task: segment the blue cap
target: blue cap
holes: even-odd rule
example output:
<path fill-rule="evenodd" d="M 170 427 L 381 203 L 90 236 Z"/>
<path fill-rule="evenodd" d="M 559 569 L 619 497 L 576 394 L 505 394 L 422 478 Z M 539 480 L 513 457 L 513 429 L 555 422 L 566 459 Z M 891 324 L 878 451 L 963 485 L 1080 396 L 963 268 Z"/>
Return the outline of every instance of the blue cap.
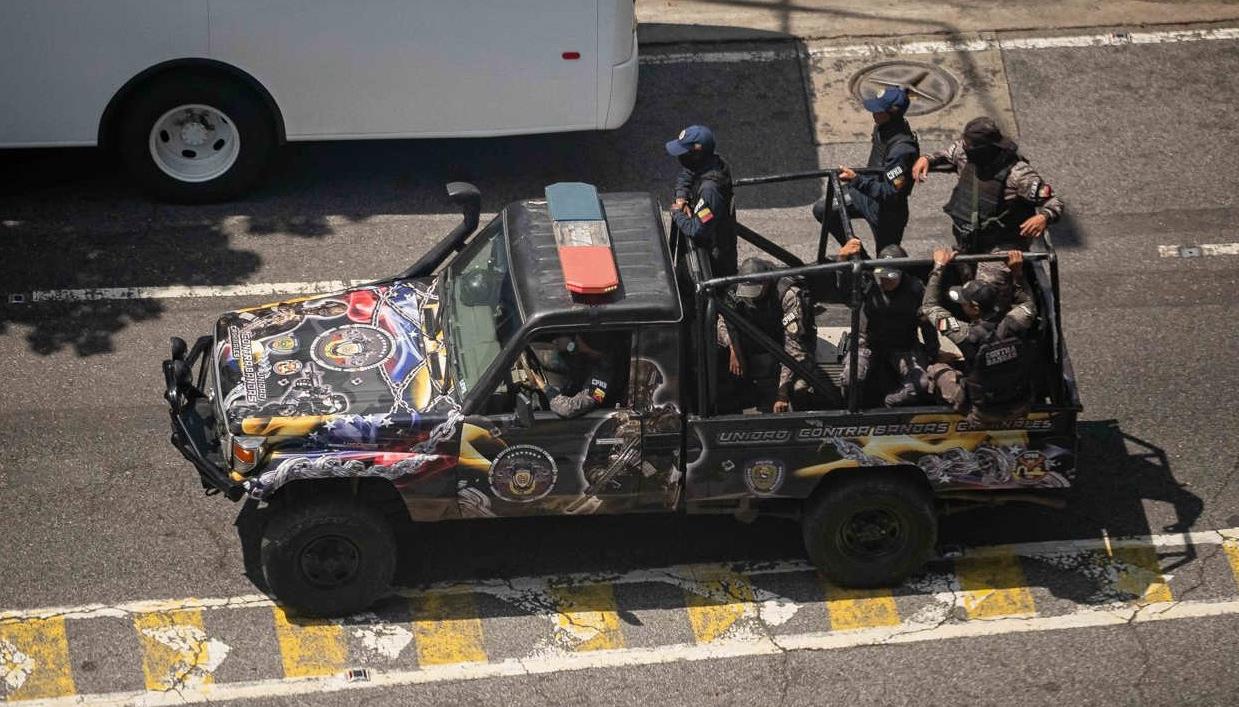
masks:
<path fill-rule="evenodd" d="M 866 110 L 872 113 L 887 112 L 902 113 L 908 108 L 910 101 L 907 93 L 903 88 L 896 86 L 890 86 L 883 90 L 881 94 L 864 100 L 863 105 Z"/>
<path fill-rule="evenodd" d="M 715 146 L 713 133 L 708 127 L 701 125 L 691 125 L 680 132 L 677 138 L 667 142 L 665 146 L 667 151 L 671 156 L 678 157 L 691 151 L 694 144 L 700 144 L 704 152 L 713 153 Z"/>

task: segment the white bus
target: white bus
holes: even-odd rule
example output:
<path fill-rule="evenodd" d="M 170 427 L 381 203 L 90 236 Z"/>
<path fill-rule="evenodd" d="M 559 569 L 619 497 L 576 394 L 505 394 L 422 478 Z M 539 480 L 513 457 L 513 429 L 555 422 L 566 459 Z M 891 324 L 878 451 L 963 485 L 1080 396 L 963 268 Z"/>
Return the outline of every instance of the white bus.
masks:
<path fill-rule="evenodd" d="M 627 120 L 635 104 L 638 64 L 634 0 L 4 0 L 0 5 L 0 148 L 99 145 L 115 150 L 146 190 L 163 199 L 194 202 L 226 199 L 254 183 L 275 146 L 284 141 L 490 136 L 617 128 Z"/>

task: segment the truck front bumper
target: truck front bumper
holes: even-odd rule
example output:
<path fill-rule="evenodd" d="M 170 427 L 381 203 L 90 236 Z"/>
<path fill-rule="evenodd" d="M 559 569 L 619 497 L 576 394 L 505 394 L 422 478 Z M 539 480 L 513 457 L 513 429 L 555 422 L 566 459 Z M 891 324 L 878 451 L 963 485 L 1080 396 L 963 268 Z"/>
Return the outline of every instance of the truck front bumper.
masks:
<path fill-rule="evenodd" d="M 171 358 L 162 362 L 165 384 L 164 400 L 170 405 L 171 443 L 198 471 L 204 488 L 209 492 L 221 492 L 231 500 L 239 500 L 245 490 L 230 479 L 213 423 L 214 411 L 205 389 L 211 357 L 205 354 L 211 350 L 214 337 L 204 336 L 199 338 L 190 349 L 182 339 L 173 337 L 171 347 Z"/>

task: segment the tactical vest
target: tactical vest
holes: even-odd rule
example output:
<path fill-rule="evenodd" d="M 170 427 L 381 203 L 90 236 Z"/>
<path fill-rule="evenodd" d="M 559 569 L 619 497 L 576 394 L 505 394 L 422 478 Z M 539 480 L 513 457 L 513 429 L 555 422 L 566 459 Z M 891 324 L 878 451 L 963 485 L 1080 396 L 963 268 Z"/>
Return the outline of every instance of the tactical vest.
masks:
<path fill-rule="evenodd" d="M 1031 389 L 1029 382 L 1029 355 L 1024 342 L 1017 337 L 997 338 L 996 334 L 991 334 L 990 338 L 978 347 L 970 363 L 970 368 L 965 379 L 965 385 L 971 404 L 984 414 L 1000 416 L 1023 407 L 1030 401 Z"/>
<path fill-rule="evenodd" d="M 1021 200 L 1005 201 L 1006 181 L 1014 164 L 1023 158 L 1018 158 L 988 179 L 981 179 L 973 163 L 966 164 L 948 202 L 943 209 L 952 219 L 964 252 L 986 252 L 1000 245 L 1020 243 L 1019 228 L 1022 223 L 1035 214 L 1035 207 Z"/>
<path fill-rule="evenodd" d="M 866 295 L 866 307 L 867 342 L 870 349 L 878 351 L 909 351 L 916 347 L 918 321 L 923 294 L 916 296 L 916 291 L 909 275 L 905 275 L 899 286 L 891 293 L 884 293 L 877 283 L 873 283 Z"/>
<path fill-rule="evenodd" d="M 704 182 L 712 182 L 722 195 L 726 204 L 726 213 L 716 215 L 714 231 L 714 243 L 710 250 L 713 277 L 718 277 L 736 274 L 738 266 L 737 241 L 735 226 L 736 211 L 734 199 L 732 180 L 729 167 L 721 156 L 717 156 L 718 166 L 697 175 L 693 185 L 694 200 L 699 198 L 701 187 Z"/>
<path fill-rule="evenodd" d="M 796 283 L 790 278 L 782 278 L 777 281 L 773 298 L 769 296 L 762 297 L 754 309 L 738 308 L 742 315 L 748 312 L 752 323 L 778 345 L 782 345 L 785 329 L 783 321 L 782 300 L 793 284 L 800 284 L 798 308 L 799 312 L 798 331 L 797 336 L 802 345 L 806 344 L 810 331 L 815 331 L 812 315 L 812 307 L 809 293 L 803 283 Z M 765 353 L 764 349 L 749 350 L 751 346 L 746 350 L 746 354 Z"/>

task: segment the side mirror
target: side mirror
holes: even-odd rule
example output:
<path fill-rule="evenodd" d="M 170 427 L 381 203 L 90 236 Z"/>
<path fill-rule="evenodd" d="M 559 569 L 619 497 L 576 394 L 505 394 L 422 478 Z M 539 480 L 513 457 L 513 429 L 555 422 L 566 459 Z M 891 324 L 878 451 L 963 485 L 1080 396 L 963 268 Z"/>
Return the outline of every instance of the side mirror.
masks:
<path fill-rule="evenodd" d="M 521 392 L 516 395 L 515 406 L 515 418 L 517 423 L 524 428 L 532 427 L 534 423 L 534 419 L 531 400 L 527 393 Z"/>

